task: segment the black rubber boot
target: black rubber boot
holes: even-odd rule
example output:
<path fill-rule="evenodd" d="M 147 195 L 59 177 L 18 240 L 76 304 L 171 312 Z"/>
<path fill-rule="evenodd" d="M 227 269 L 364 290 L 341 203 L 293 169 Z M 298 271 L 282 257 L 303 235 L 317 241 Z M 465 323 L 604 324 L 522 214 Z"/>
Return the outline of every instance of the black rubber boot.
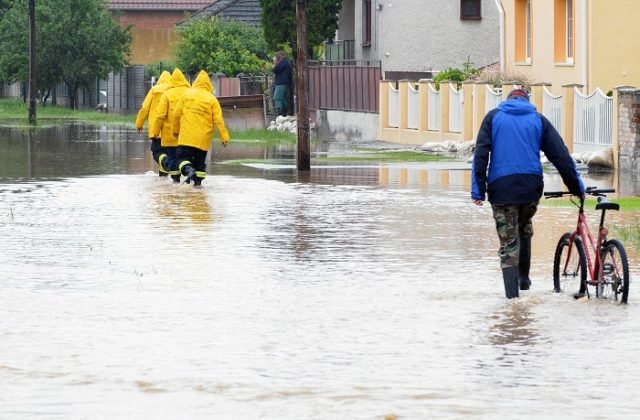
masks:
<path fill-rule="evenodd" d="M 524 239 L 520 239 L 519 266 L 518 265 L 519 283 L 520 290 L 529 290 L 531 285 L 531 281 L 529 276 L 531 259 L 531 237 Z"/>
<path fill-rule="evenodd" d="M 186 178 L 185 183 L 190 184 L 191 180 L 196 178 L 196 172 L 194 169 L 191 165 L 185 165 L 182 169 L 183 176 L 184 174 Z"/>
<path fill-rule="evenodd" d="M 174 183 L 179 183 L 180 181 L 180 176 L 181 178 L 180 174 L 175 174 L 177 175 L 171 175 L 171 177 Z"/>
<path fill-rule="evenodd" d="M 505 291 L 505 295 L 508 299 L 517 298 L 519 297 L 519 284 L 518 269 L 515 267 L 508 267 L 502 269 Z"/>

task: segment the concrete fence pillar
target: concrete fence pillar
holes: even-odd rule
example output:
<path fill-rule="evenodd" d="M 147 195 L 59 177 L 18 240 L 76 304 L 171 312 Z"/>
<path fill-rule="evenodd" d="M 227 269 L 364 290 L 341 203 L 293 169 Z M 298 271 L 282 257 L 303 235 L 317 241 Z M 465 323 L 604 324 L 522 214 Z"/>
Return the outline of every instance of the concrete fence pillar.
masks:
<path fill-rule="evenodd" d="M 580 84 L 569 84 L 563 85 L 562 106 L 563 117 L 562 118 L 562 132 L 560 133 L 567 147 L 572 154 L 574 150 L 574 124 L 575 102 L 575 88 L 581 88 L 584 86 Z"/>
<path fill-rule="evenodd" d="M 462 141 L 474 140 L 475 135 L 473 123 L 474 119 L 474 101 L 473 99 L 475 95 L 474 90 L 476 85 L 475 82 L 463 82 L 463 90 L 462 131 Z"/>
<path fill-rule="evenodd" d="M 473 129 L 474 136 L 478 133 L 483 120 L 487 112 L 486 109 L 486 98 L 487 90 L 489 83 L 482 81 L 480 81 L 475 84 L 474 91 L 474 106 Z"/>
<path fill-rule="evenodd" d="M 381 80 L 379 83 L 379 114 L 380 128 L 389 128 L 389 81 L 385 80 Z"/>
<path fill-rule="evenodd" d="M 450 93 L 452 86 L 457 82 L 447 81 L 440 81 L 440 113 L 441 111 L 440 120 L 440 134 L 449 133 L 449 111 Z"/>
<path fill-rule="evenodd" d="M 531 85 L 531 90 L 530 95 L 531 97 L 531 101 L 540 113 L 544 112 L 543 111 L 543 107 L 544 87 L 547 86 L 551 86 L 551 83 L 542 82 L 540 83 L 536 83 Z"/>

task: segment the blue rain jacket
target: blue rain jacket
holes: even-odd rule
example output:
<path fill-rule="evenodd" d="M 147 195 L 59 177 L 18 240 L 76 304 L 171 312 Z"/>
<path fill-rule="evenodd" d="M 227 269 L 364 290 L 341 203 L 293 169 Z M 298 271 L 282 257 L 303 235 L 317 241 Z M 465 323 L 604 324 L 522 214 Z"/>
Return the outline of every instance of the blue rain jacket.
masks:
<path fill-rule="evenodd" d="M 548 120 L 536 110 L 535 106 L 523 98 L 512 98 L 499 104 L 497 108 L 489 112 L 483 120 L 477 138 L 472 167 L 472 188 L 471 195 L 473 199 L 484 200 L 486 194 L 491 204 L 523 204 L 539 201 L 544 188 L 542 166 L 540 159 L 540 151 L 544 152 L 549 161 L 557 168 L 565 184 L 572 194 L 581 195 L 584 191 L 584 186 L 579 176 L 575 163 L 558 132 Z"/>

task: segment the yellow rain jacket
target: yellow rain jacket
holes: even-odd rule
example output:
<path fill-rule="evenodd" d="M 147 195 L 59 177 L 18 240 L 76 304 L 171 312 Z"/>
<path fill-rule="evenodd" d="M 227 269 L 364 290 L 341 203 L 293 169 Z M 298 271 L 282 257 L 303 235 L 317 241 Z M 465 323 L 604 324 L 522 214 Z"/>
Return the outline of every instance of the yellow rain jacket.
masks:
<path fill-rule="evenodd" d="M 178 145 L 183 146 L 190 146 L 208 152 L 215 127 L 217 128 L 221 143 L 224 145 L 229 141 L 230 137 L 224 123 L 221 107 L 217 99 L 214 95 L 214 90 L 207 73 L 201 70 L 191 88 L 185 92 L 173 115 L 172 125 L 175 132 L 179 132 Z"/>
<path fill-rule="evenodd" d="M 154 126 L 152 128 L 152 133 L 160 133 L 161 141 L 161 146 L 166 147 L 173 147 L 177 146 L 178 142 L 177 136 L 173 133 L 177 131 L 172 128 L 171 124 L 176 107 L 185 91 L 190 87 L 189 83 L 181 71 L 177 67 L 173 72 L 169 80 L 169 86 L 165 92 L 161 97 L 156 112 L 156 117 Z"/>
<path fill-rule="evenodd" d="M 145 120 L 149 119 L 148 128 L 148 135 L 149 139 L 153 139 L 152 128 L 156 118 L 156 110 L 161 97 L 170 84 L 168 84 L 171 74 L 165 70 L 161 74 L 156 83 L 148 92 L 137 115 L 136 122 L 136 129 L 142 130 Z"/>

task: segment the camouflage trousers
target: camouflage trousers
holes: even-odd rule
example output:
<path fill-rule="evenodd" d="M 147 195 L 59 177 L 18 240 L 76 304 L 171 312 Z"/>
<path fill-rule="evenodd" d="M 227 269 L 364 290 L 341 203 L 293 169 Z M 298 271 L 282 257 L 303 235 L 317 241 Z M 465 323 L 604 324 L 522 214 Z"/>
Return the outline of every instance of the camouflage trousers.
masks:
<path fill-rule="evenodd" d="M 492 204 L 493 216 L 496 224 L 496 228 L 500 243 L 500 247 L 498 251 L 502 268 L 514 267 L 518 268 L 520 249 L 520 241 L 530 239 L 533 235 L 532 219 L 537 210 L 537 202 L 531 203 L 514 205 Z"/>

